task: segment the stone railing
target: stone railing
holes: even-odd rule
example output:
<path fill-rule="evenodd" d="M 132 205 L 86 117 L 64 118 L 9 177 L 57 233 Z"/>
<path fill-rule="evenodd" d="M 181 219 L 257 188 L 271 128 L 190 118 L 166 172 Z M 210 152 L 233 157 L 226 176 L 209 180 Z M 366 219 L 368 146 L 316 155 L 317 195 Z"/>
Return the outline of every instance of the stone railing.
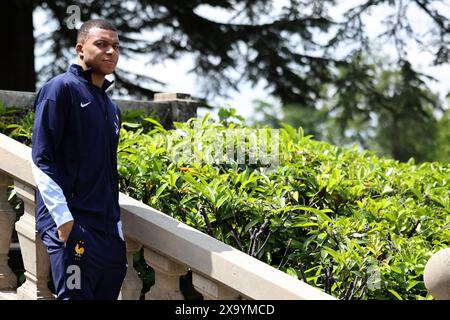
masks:
<path fill-rule="evenodd" d="M 124 194 L 120 194 L 119 198 L 129 266 L 121 291 L 121 299 L 139 299 L 142 289 L 142 283 L 133 267 L 133 254 L 143 248 L 145 262 L 155 270 L 155 283 L 144 297 L 148 299 L 184 299 L 180 289 L 180 277 L 191 271 L 193 287 L 207 299 L 334 299 L 333 297 L 205 234 L 178 221 Z M 31 149 L 24 145 L 0 133 L 0 299 L 5 297 L 11 299 L 53 299 L 54 297 L 47 284 L 49 273 L 49 257 L 35 227 L 35 183 L 31 170 Z M 15 227 L 17 233 L 25 271 L 25 282 L 17 288 L 17 277 L 8 266 L 8 254 L 11 244 L 11 236 Z M 16 223 L 16 215 L 6 198 L 7 188 L 13 185 L 18 197 L 23 200 L 24 213 Z M 179 103 L 165 100 L 169 104 Z"/>

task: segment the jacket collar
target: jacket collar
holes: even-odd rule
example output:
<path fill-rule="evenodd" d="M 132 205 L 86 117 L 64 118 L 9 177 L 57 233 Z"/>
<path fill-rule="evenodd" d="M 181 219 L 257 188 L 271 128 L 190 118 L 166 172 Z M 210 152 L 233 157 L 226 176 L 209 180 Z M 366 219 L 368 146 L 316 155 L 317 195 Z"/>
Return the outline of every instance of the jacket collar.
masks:
<path fill-rule="evenodd" d="M 93 69 L 89 68 L 85 70 L 80 65 L 76 64 L 71 64 L 68 71 L 69 72 L 82 79 L 82 80 L 92 84 L 92 75 Z M 114 82 L 115 81 L 110 81 L 105 78 L 101 89 L 104 93 Z"/>

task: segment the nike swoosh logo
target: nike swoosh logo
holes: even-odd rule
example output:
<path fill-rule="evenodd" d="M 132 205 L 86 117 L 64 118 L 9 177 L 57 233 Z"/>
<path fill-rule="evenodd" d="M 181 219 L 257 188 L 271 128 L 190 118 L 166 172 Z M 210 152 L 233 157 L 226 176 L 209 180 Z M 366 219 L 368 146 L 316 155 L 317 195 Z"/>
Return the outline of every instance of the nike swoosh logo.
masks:
<path fill-rule="evenodd" d="M 83 108 L 90 104 L 91 102 L 90 101 L 88 102 L 83 104 L 81 101 L 80 105 L 82 108 Z"/>

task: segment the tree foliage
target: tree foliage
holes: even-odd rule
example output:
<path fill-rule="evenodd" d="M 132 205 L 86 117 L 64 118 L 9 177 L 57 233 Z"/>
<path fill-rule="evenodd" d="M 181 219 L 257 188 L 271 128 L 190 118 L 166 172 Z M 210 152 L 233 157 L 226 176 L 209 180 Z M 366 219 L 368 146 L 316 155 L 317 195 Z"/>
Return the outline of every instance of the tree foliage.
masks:
<path fill-rule="evenodd" d="M 358 143 L 362 148 L 375 151 L 380 155 L 407 162 L 412 156 L 418 162 L 439 160 L 437 153 L 443 144 L 448 144 L 439 132 L 445 130 L 444 117 L 439 126 L 436 113 L 443 110 L 438 96 L 431 91 L 425 83 L 426 75 L 414 71 L 408 61 L 402 61 L 400 66 L 397 70 L 383 62 L 381 58 L 371 59 L 358 57 L 358 61 L 339 67 L 337 81 L 332 85 L 327 85 L 327 90 L 329 98 L 324 101 L 319 109 L 307 108 L 297 105 L 286 105 L 281 112 L 272 111 L 273 106 L 260 102 L 259 110 L 263 112 L 263 120 L 258 122 L 270 123 L 273 127 L 281 127 L 283 122 L 297 127 L 302 126 L 307 134 L 312 134 L 316 139 L 329 141 L 338 145 L 351 145 Z M 359 68 L 362 64 L 366 68 Z M 441 143 L 437 141 L 439 135 Z"/>
<path fill-rule="evenodd" d="M 450 137 L 450 110 L 447 110 L 439 121 L 437 125 L 438 126 L 438 130 L 436 142 L 436 160 L 445 163 L 450 163 L 450 143 L 449 145 Z"/>
<path fill-rule="evenodd" d="M 335 67 L 350 63 L 354 54 L 366 50 L 370 42 L 364 28 L 363 15 L 378 7 L 384 6 L 391 9 L 385 17 L 384 29 L 380 34 L 380 38 L 395 43 L 399 62 L 408 59 L 405 53 L 407 40 L 412 39 L 432 50 L 437 64 L 449 62 L 449 18 L 436 10 L 439 5 L 443 6 L 443 1 L 415 0 L 411 1 L 393 0 L 367 0 L 351 7 L 340 18 L 332 14 L 340 2 L 333 0 L 322 0 L 310 1 L 292 0 L 286 1 L 281 9 L 276 10 L 276 1 L 270 0 L 208 0 L 204 1 L 192 0 L 181 1 L 159 0 L 110 1 L 103 3 L 92 1 L 41 1 L 35 1 L 35 6 L 45 8 L 57 25 L 56 30 L 37 42 L 50 41 L 56 63 L 44 67 L 44 75 L 53 75 L 65 69 L 67 62 L 63 51 L 74 46 L 75 30 L 68 29 L 66 23 L 67 15 L 66 10 L 69 5 L 78 5 L 82 10 L 82 21 L 96 17 L 103 17 L 112 20 L 120 31 L 122 54 L 132 59 L 139 55 L 152 65 L 168 59 L 177 59 L 187 54 L 194 58 L 195 64 L 192 71 L 199 76 L 208 92 L 225 94 L 229 87 L 236 88 L 241 81 L 249 81 L 254 84 L 264 81 L 270 93 L 281 100 L 284 104 L 295 103 L 306 106 L 314 106 L 318 98 L 323 96 L 322 87 L 324 83 L 331 83 L 337 80 L 333 71 Z M 120 68 L 116 74 L 120 88 L 134 95 L 150 94 L 153 90 L 150 86 L 156 82 L 147 75 L 132 76 Z M 419 10 L 422 18 L 429 22 L 429 30 L 415 30 L 409 15 L 410 10 Z M 220 21 L 207 17 L 204 7 L 224 11 L 224 19 Z M 352 50 L 342 50 L 349 46 Z M 336 52 L 344 52 L 340 57 Z M 143 37 L 144 33 L 151 36 Z"/>

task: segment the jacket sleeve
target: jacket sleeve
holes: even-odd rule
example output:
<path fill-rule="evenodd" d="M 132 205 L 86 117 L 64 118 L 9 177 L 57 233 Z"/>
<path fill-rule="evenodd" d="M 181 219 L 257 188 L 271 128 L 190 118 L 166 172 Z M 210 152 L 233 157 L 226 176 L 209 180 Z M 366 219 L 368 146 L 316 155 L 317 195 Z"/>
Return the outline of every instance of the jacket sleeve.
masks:
<path fill-rule="evenodd" d="M 35 181 L 44 203 L 56 224 L 57 228 L 69 221 L 73 220 L 72 214 L 69 210 L 65 196 L 61 187 L 62 186 L 61 179 L 55 161 L 57 151 L 63 137 L 66 111 L 69 106 L 68 98 L 62 89 L 55 92 L 49 92 L 47 89 L 44 93 L 40 92 L 37 97 L 35 103 L 35 117 L 32 138 L 32 170 Z"/>

